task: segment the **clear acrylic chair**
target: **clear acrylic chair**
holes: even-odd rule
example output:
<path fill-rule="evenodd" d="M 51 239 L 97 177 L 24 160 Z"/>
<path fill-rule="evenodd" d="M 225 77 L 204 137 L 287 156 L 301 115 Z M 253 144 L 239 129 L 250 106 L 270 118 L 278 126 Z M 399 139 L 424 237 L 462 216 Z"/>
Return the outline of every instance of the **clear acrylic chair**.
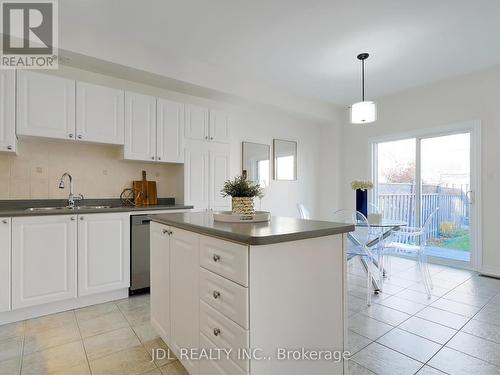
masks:
<path fill-rule="evenodd" d="M 365 260 L 367 275 L 367 305 L 371 305 L 372 285 L 373 278 L 376 274 L 377 270 L 375 270 L 374 257 L 371 249 L 367 245 L 374 237 L 373 231 L 366 217 L 360 212 L 352 210 L 343 209 L 335 212 L 331 221 L 355 225 L 355 231 L 348 234 L 348 241 L 347 258 L 348 262 L 356 258 L 360 257 Z"/>
<path fill-rule="evenodd" d="M 301 203 L 298 203 L 297 206 L 299 213 L 300 218 L 303 219 L 311 219 L 310 211 Z"/>
<path fill-rule="evenodd" d="M 372 203 L 368 203 L 368 213 L 381 213 L 381 211 L 378 206 Z"/>
<path fill-rule="evenodd" d="M 408 254 L 415 255 L 423 283 L 427 294 L 430 299 L 431 295 L 431 291 L 433 288 L 433 282 L 429 270 L 426 257 L 425 250 L 429 236 L 431 227 L 435 220 L 436 220 L 439 207 L 438 207 L 427 217 L 422 227 L 402 227 L 398 230 L 393 232 L 387 243 L 383 244 L 383 264 L 387 263 L 389 277 L 390 275 L 390 258 L 385 261 L 387 254 Z"/>

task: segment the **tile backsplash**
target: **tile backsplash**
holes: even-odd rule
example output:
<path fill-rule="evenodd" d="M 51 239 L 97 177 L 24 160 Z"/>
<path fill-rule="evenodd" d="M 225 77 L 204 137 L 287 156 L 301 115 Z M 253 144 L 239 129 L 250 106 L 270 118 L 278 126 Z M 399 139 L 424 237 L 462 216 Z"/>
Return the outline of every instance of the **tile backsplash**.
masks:
<path fill-rule="evenodd" d="M 18 144 L 17 156 L 5 154 L 0 154 L 0 199 L 33 199 L 66 198 L 68 194 L 69 185 L 64 189 L 59 189 L 58 184 L 61 176 L 64 172 L 68 172 L 72 175 L 75 194 L 81 193 L 87 198 L 117 198 L 123 189 L 132 186 L 132 180 L 141 180 L 141 171 L 146 170 L 148 180 L 157 181 L 158 197 L 175 197 L 178 202 L 183 202 L 183 166 L 179 164 L 160 164 L 122 160 L 122 147 L 116 146 L 61 142 L 39 139 L 21 139 Z"/>

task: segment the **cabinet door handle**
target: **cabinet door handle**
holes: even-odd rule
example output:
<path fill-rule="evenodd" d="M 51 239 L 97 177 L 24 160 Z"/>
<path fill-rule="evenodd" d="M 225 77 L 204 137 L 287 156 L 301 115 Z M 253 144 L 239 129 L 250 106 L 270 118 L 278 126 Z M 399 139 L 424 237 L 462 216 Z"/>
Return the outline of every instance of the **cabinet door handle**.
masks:
<path fill-rule="evenodd" d="M 208 140 L 210 138 L 207 136 L 205 136 L 205 139 Z"/>
<path fill-rule="evenodd" d="M 13 149 L 12 145 L 8 145 L 7 148 L 7 150 L 12 150 Z"/>
<path fill-rule="evenodd" d="M 73 138 L 74 135 L 71 133 L 69 134 L 68 135 L 69 138 Z"/>
<path fill-rule="evenodd" d="M 8 222 L 8 220 L 7 219 L 3 219 L 2 222 L 3 224 L 7 224 Z"/>
<path fill-rule="evenodd" d="M 82 139 L 82 135 L 78 135 L 77 137 L 78 139 Z"/>
<path fill-rule="evenodd" d="M 218 328 L 214 328 L 213 332 L 214 336 L 219 336 L 221 334 L 221 330 Z"/>
<path fill-rule="evenodd" d="M 71 217 L 70 219 L 71 221 L 75 221 L 76 220 L 75 217 Z"/>
<path fill-rule="evenodd" d="M 163 229 L 162 232 L 164 234 L 168 234 L 169 231 L 167 229 Z"/>
<path fill-rule="evenodd" d="M 84 219 L 84 217 L 82 216 L 80 216 L 80 220 L 83 221 Z"/>
<path fill-rule="evenodd" d="M 214 262 L 218 262 L 220 260 L 220 256 L 216 254 L 213 255 L 213 260 Z"/>
<path fill-rule="evenodd" d="M 161 160 L 161 157 L 158 157 L 158 160 Z"/>
<path fill-rule="evenodd" d="M 210 136 L 210 140 L 213 140 L 215 138 L 211 137 Z"/>
<path fill-rule="evenodd" d="M 153 160 L 155 160 L 155 157 L 153 156 L 150 158 Z"/>
<path fill-rule="evenodd" d="M 213 292 L 213 297 L 214 299 L 218 299 L 220 296 L 220 292 L 215 290 Z"/>

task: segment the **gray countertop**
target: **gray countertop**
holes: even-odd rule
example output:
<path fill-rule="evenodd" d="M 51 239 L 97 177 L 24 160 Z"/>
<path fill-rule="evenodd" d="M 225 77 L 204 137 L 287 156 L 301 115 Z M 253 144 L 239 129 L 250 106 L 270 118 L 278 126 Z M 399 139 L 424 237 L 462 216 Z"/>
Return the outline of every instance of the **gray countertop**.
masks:
<path fill-rule="evenodd" d="M 256 223 L 227 223 L 214 221 L 212 213 L 198 212 L 189 212 L 185 213 L 157 214 L 147 215 L 154 221 L 163 224 L 194 232 L 224 239 L 250 245 L 263 245 L 325 236 L 339 234 L 349 232 L 354 230 L 354 226 L 346 224 L 322 221 L 309 220 L 305 220 L 294 218 L 273 216 L 270 222 Z"/>
<path fill-rule="evenodd" d="M 27 209 L 31 207 L 63 207 L 67 204 L 67 200 L 54 199 L 46 200 L 6 200 L 0 201 L 0 217 L 38 216 L 47 215 L 89 214 L 94 213 L 136 212 L 149 211 L 167 210 L 190 209 L 194 207 L 189 205 L 175 204 L 174 198 L 159 198 L 159 205 L 133 207 L 121 205 L 121 199 L 88 199 L 77 203 L 77 205 L 90 205 L 95 206 L 99 205 L 106 206 L 111 206 L 111 208 L 92 208 L 70 209 L 65 208 L 45 211 L 28 211 Z"/>

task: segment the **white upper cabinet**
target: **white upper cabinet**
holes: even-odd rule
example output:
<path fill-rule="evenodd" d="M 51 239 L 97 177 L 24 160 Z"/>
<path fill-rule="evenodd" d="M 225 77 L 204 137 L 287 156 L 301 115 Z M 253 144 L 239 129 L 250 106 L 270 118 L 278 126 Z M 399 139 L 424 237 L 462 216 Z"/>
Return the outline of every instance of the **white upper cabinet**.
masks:
<path fill-rule="evenodd" d="M 156 98 L 148 96 L 129 92 L 125 92 L 125 135 L 124 158 L 131 160 L 155 160 L 156 156 Z"/>
<path fill-rule="evenodd" d="M 17 71 L 17 135 L 35 136 L 62 139 L 74 139 L 75 135 L 75 82 L 74 80 L 22 70 Z"/>
<path fill-rule="evenodd" d="M 76 89 L 76 129 L 77 139 L 84 141 L 100 143 L 124 145 L 124 91 L 117 89 L 81 82 L 77 82 Z"/>
<path fill-rule="evenodd" d="M 230 125 L 229 116 L 222 111 L 216 110 L 210 110 L 206 108 L 194 105 L 186 104 L 185 109 L 185 132 L 186 138 L 197 140 L 202 140 L 219 142 L 224 143 L 229 143 L 230 129 Z"/>
<path fill-rule="evenodd" d="M 109 214 L 91 214 L 78 216 L 78 295 L 82 296 L 130 287 L 130 229 L 129 215 L 125 213 L 111 213 Z"/>
<path fill-rule="evenodd" d="M 184 162 L 184 104 L 163 99 L 158 98 L 157 101 L 157 156 L 157 160 L 164 162 L 180 163 Z"/>
<path fill-rule="evenodd" d="M 12 309 L 16 309 L 36 305 L 73 298 L 77 296 L 76 290 L 77 280 L 77 261 L 76 257 L 77 247 L 77 232 L 76 215 L 57 215 L 53 216 L 17 217 L 12 219 Z"/>
<path fill-rule="evenodd" d="M 17 143 L 15 131 L 15 91 L 16 93 L 15 84 L 15 70 L 0 70 L 0 151 L 15 152 Z"/>
<path fill-rule="evenodd" d="M 11 290 L 11 218 L 0 218 L 0 312 L 9 311 L 11 308 L 10 304 L 11 294 L 10 296 Z"/>
<path fill-rule="evenodd" d="M 209 140 L 209 110 L 206 108 L 189 104 L 185 104 L 185 134 L 187 138 L 197 140 Z"/>
<path fill-rule="evenodd" d="M 230 178 L 230 156 L 226 148 L 219 150 L 210 151 L 210 193 L 211 197 L 210 207 L 214 210 L 228 210 L 231 204 L 229 197 L 222 197 L 221 192 L 225 181 Z"/>
<path fill-rule="evenodd" d="M 209 139 L 213 141 L 225 143 L 229 143 L 230 129 L 229 116 L 225 113 L 221 111 L 214 110 L 210 110 L 209 116 L 210 120 Z"/>

